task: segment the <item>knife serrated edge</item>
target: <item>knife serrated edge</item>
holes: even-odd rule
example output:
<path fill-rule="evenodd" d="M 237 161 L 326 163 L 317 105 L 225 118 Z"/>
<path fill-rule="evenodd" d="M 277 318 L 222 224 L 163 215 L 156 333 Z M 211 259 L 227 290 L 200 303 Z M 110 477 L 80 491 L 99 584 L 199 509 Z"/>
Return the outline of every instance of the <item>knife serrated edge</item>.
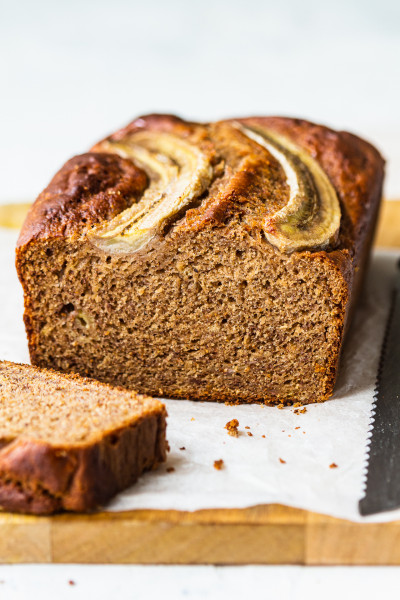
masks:
<path fill-rule="evenodd" d="M 362 516 L 373 513 L 364 510 L 363 506 L 367 496 L 369 474 L 371 445 L 374 429 L 378 398 L 380 390 L 380 384 L 384 362 L 386 357 L 387 349 L 387 343 L 393 318 L 395 308 L 395 304 L 399 291 L 395 285 L 391 295 L 389 312 L 387 318 L 379 359 L 373 398 L 369 420 L 367 436 L 365 448 L 365 454 L 364 463 L 362 471 L 362 496 L 358 503 L 359 511 Z M 398 271 L 400 268 L 400 258 L 395 265 Z"/>

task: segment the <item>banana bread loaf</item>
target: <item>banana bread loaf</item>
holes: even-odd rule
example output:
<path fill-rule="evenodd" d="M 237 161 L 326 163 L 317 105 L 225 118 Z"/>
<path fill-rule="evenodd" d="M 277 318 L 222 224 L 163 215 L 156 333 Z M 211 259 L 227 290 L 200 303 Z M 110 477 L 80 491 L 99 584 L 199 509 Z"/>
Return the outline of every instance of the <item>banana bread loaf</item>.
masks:
<path fill-rule="evenodd" d="M 169 397 L 236 402 L 290 403 L 323 401 L 332 395 L 344 334 L 366 264 L 382 190 L 383 159 L 371 145 L 349 133 L 335 131 L 302 120 L 276 117 L 239 119 L 206 124 L 187 122 L 172 116 L 152 115 L 141 118 L 94 146 L 90 152 L 68 161 L 38 198 L 27 217 L 18 242 L 16 264 L 25 295 L 25 322 L 33 364 L 82 374 L 149 394 Z"/>
<path fill-rule="evenodd" d="M 166 457 L 165 421 L 166 413 L 164 405 L 156 400 L 75 375 L 65 375 L 28 366 L 2 361 L 0 365 L 0 509 L 35 514 L 48 514 L 64 510 L 73 511 L 87 511 L 107 502 L 113 495 L 134 483 L 143 471 L 154 467 Z"/>

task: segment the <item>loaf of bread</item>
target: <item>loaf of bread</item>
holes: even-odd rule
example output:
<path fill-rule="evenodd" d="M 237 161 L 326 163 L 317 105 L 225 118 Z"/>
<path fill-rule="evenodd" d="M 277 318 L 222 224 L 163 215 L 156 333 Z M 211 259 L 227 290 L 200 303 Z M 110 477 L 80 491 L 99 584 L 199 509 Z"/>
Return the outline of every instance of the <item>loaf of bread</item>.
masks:
<path fill-rule="evenodd" d="M 75 375 L 65 375 L 29 366 L 0 361 L 0 510 L 37 514 L 49 514 L 60 511 L 89 511 L 107 502 L 113 495 L 134 483 L 143 471 L 154 467 L 166 457 L 167 443 L 165 437 L 165 406 L 157 400 Z"/>
<path fill-rule="evenodd" d="M 332 394 L 344 335 L 367 261 L 382 191 L 383 159 L 370 144 L 349 133 L 335 131 L 302 120 L 278 117 L 241 119 L 205 124 L 190 123 L 172 116 L 152 115 L 141 118 L 94 146 L 90 152 L 69 160 L 35 201 L 21 232 L 17 250 L 17 268 L 25 295 L 25 322 L 33 364 L 82 374 L 149 394 L 167 397 L 236 402 L 290 403 L 323 401 Z"/>

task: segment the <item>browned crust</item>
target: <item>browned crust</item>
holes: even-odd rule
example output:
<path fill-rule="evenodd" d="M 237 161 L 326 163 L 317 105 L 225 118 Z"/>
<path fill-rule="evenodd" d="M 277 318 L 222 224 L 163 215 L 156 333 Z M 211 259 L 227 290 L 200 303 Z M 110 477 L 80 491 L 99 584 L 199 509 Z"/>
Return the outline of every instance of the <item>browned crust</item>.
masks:
<path fill-rule="evenodd" d="M 113 154 L 94 152 L 72 158 L 67 162 L 37 199 L 26 219 L 18 241 L 19 248 L 34 240 L 65 236 L 84 231 L 92 225 L 109 219 L 125 209 L 143 193 L 147 183 L 146 175 L 130 161 Z M 365 141 L 347 132 L 338 132 L 304 120 L 279 117 L 253 117 L 238 120 L 245 124 L 258 124 L 274 130 L 288 137 L 318 160 L 335 187 L 342 205 L 342 222 L 339 249 L 347 248 L 356 254 L 363 241 L 370 219 L 381 196 L 384 161 L 376 149 Z M 148 115 L 137 119 L 127 126 L 113 134 L 109 139 L 118 141 L 140 129 L 147 129 L 173 132 L 181 136 L 195 136 L 203 143 L 207 136 L 205 127 L 191 123 L 170 115 Z M 190 212 L 189 229 L 197 230 L 226 223 L 228 212 L 230 218 L 235 207 L 219 196 L 205 213 L 201 208 Z"/>
<path fill-rule="evenodd" d="M 172 114 L 150 114 L 139 117 L 107 138 L 115 141 L 119 141 L 129 136 L 142 129 L 175 133 L 182 136 L 190 136 L 198 125 L 192 122 L 186 121 Z"/>
<path fill-rule="evenodd" d="M 327 371 L 325 391 L 319 400 L 323 401 L 332 394 L 343 337 L 362 279 L 374 232 L 382 190 L 384 162 L 378 151 L 367 142 L 347 132 L 337 132 L 330 129 L 304 120 L 279 117 L 253 117 L 239 120 L 245 124 L 258 124 L 287 136 L 317 159 L 336 189 L 341 204 L 342 216 L 339 243 L 328 251 L 300 252 L 294 254 L 301 260 L 328 262 L 342 281 L 341 294 L 343 310 L 337 342 L 337 352 L 333 352 Z M 211 204 L 204 203 L 198 207 L 188 211 L 177 227 L 176 234 L 181 230 L 198 232 L 214 227 L 224 227 L 229 222 L 234 222 L 235 213 L 238 209 L 230 197 L 217 195 Z M 150 115 L 139 119 L 112 135 L 110 139 L 119 140 L 141 128 L 171 131 L 183 136 L 192 136 L 196 125 L 169 115 Z M 25 289 L 21 259 L 24 245 L 33 239 L 47 239 L 50 235 L 49 226 L 33 211 L 28 217 L 18 244 L 17 255 L 17 267 L 20 279 Z M 31 319 L 30 298 L 25 295 L 25 322 L 32 356 L 35 352 Z M 219 390 L 217 396 L 213 389 L 206 393 L 194 389 L 191 398 L 232 401 L 231 395 L 225 398 Z M 78 227 L 81 217 L 79 209 L 68 217 L 72 223 L 71 227 Z M 107 217 L 103 207 L 95 214 L 99 222 Z M 169 390 L 170 397 L 181 397 L 180 390 Z M 53 207 L 51 193 L 46 200 L 46 206 Z M 269 402 L 282 402 L 281 398 L 270 397 Z M 55 235 L 64 235 L 56 225 Z M 243 176 L 250 176 L 246 171 Z"/>
<path fill-rule="evenodd" d="M 81 448 L 55 448 L 44 443 L 28 440 L 19 440 L 0 451 L 0 508 L 5 511 L 35 514 L 49 514 L 62 511 L 87 512 L 107 503 L 115 494 L 133 484 L 143 472 L 156 467 L 158 463 L 165 461 L 167 446 L 165 438 L 166 421 L 164 412 L 146 418 L 132 428 L 127 428 L 118 432 L 118 439 L 115 441 L 115 434 L 94 445 Z M 135 462 L 126 458 L 136 450 Z"/>
<path fill-rule="evenodd" d="M 384 172 L 384 160 L 376 149 L 366 141 L 350 133 L 343 131 L 335 131 L 324 126 L 314 124 L 305 120 L 279 117 L 254 117 L 240 120 L 245 124 L 258 124 L 290 138 L 294 142 L 309 152 L 320 164 L 330 179 L 338 194 L 342 209 L 341 238 L 339 247 L 351 249 L 356 254 L 362 245 L 370 223 L 371 218 L 376 212 L 376 205 L 380 202 Z"/>
<path fill-rule="evenodd" d="M 378 217 L 384 176 L 384 160 L 376 149 L 366 141 L 348 132 L 338 131 L 300 119 L 277 117 L 254 117 L 240 120 L 245 124 L 258 124 L 290 138 L 295 143 L 309 152 L 320 164 L 334 185 L 340 201 L 342 213 L 340 236 L 338 247 L 330 252 L 317 252 L 309 254 L 312 260 L 328 261 L 343 279 L 345 283 L 342 300 L 344 308 L 340 326 L 340 334 L 337 340 L 337 353 L 333 351 L 326 375 L 326 391 L 320 402 L 328 399 L 332 394 L 335 385 L 336 375 L 346 332 L 362 286 Z"/>
<path fill-rule="evenodd" d="M 36 514 L 49 514 L 62 511 L 87 512 L 105 504 L 117 493 L 133 484 L 144 471 L 154 468 L 161 462 L 165 461 L 168 444 L 166 440 L 166 408 L 161 402 L 155 402 L 153 406 L 131 424 L 103 435 L 99 441 L 78 445 L 54 445 L 26 437 L 17 439 L 0 447 L 0 509 L 6 511 Z M 67 381 L 78 380 L 82 382 L 88 381 L 106 391 L 110 386 L 74 374 L 58 375 Z M 25 365 L 20 365 L 26 370 L 38 368 Z"/>
<path fill-rule="evenodd" d="M 93 225 L 118 214 L 127 208 L 140 197 L 147 185 L 147 175 L 130 161 L 113 154 L 97 153 L 87 153 L 76 157 L 68 161 L 53 178 L 48 186 L 39 196 L 30 210 L 20 233 L 18 245 L 22 246 L 34 240 L 65 236 L 84 231 Z"/>

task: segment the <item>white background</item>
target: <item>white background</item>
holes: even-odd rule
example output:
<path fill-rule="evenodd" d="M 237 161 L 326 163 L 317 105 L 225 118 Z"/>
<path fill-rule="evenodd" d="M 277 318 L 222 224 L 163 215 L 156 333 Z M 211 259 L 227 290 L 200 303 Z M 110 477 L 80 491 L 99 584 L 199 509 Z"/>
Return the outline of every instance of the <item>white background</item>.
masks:
<path fill-rule="evenodd" d="M 86 151 L 95 141 L 141 114 L 155 111 L 176 113 L 184 117 L 207 120 L 249 114 L 279 114 L 304 117 L 361 134 L 374 142 L 389 160 L 388 196 L 400 196 L 400 67 L 400 3 L 393 0 L 337 0 L 331 3 L 320 0 L 201 0 L 134 1 L 124 0 L 40 0 L 36 1 L 0 0 L 2 8 L 0 16 L 0 100 L 1 130 L 0 153 L 1 177 L 0 201 L 27 200 L 36 196 L 63 162 L 72 155 Z"/>
<path fill-rule="evenodd" d="M 376 143 L 388 160 L 387 196 L 400 198 L 400 2 L 387 0 L 285 1 L 186 0 L 146 1 L 101 0 L 35 1 L 0 0 L 0 202 L 32 200 L 66 159 L 87 149 L 93 142 L 142 113 L 157 111 L 175 113 L 190 118 L 207 120 L 236 115 L 273 114 L 300 116 L 358 133 Z M 353 598 L 394 597 L 400 572 L 396 569 L 316 569 L 281 567 L 236 568 L 194 567 L 86 567 L 68 566 L 22 567 L 0 567 L 0 599 L 44 598 L 157 598 L 236 598 L 251 595 L 257 598 Z M 68 579 L 76 580 L 76 586 L 68 586 Z"/>

